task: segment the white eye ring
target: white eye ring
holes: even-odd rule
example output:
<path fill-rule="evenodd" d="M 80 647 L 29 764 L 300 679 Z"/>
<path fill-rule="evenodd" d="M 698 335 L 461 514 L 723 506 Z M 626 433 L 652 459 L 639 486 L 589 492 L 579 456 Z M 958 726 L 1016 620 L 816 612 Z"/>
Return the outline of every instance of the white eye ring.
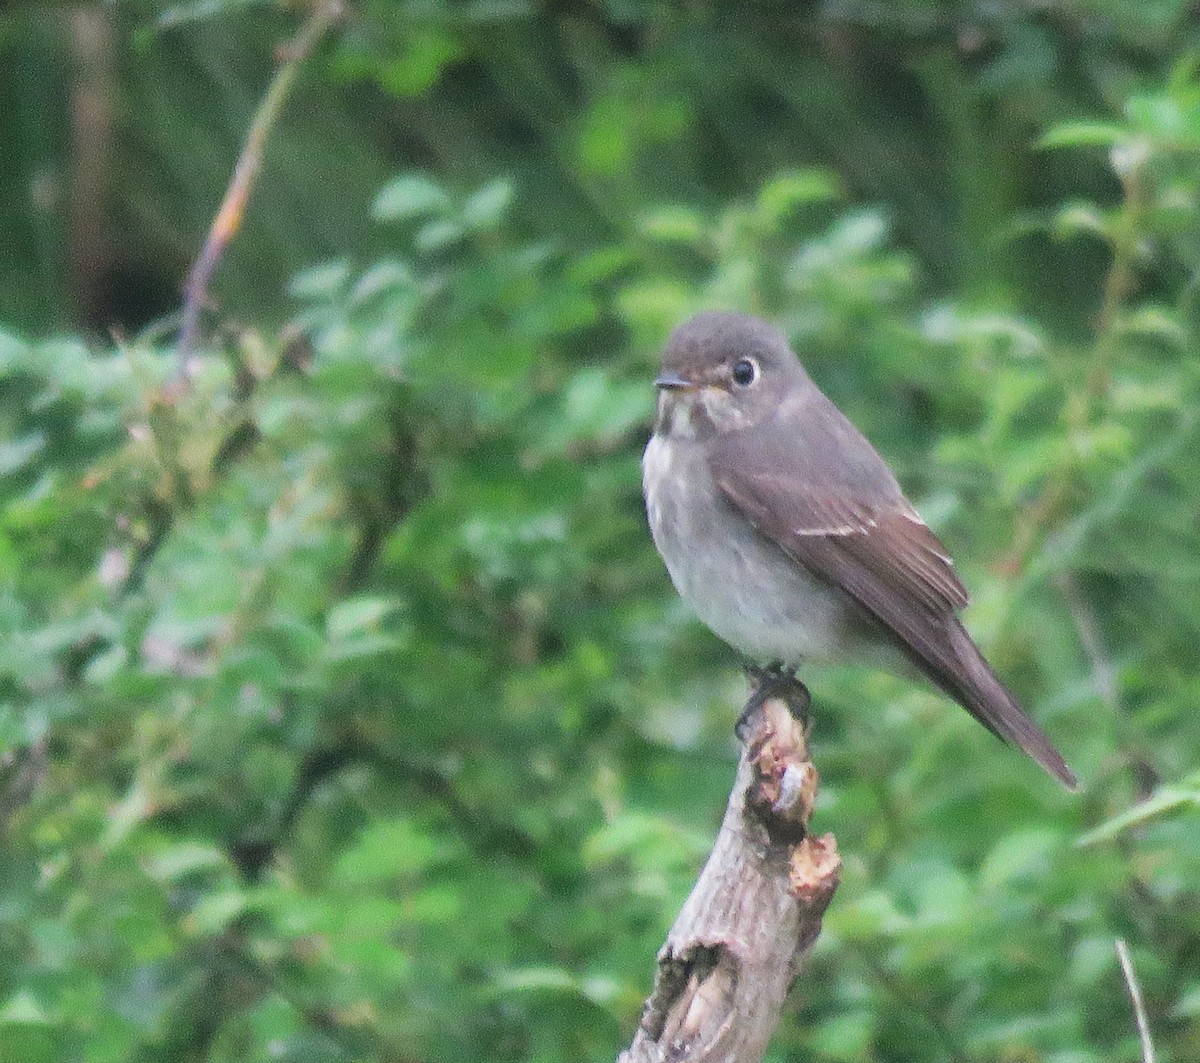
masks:
<path fill-rule="evenodd" d="M 755 381 L 758 375 L 758 367 L 754 360 L 749 358 L 740 358 L 732 365 L 731 376 L 735 384 L 741 387 L 748 387 Z"/>

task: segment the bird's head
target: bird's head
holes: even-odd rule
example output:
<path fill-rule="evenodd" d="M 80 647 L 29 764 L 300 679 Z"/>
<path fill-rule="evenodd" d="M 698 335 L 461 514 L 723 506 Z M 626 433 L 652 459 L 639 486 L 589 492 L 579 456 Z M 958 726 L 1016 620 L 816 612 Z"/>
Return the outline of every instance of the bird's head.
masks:
<path fill-rule="evenodd" d="M 655 382 L 659 391 L 657 433 L 697 438 L 748 427 L 761 421 L 809 379 L 781 331 L 761 320 L 741 313 L 709 311 L 697 314 L 673 331 L 664 351 L 660 372 Z"/>

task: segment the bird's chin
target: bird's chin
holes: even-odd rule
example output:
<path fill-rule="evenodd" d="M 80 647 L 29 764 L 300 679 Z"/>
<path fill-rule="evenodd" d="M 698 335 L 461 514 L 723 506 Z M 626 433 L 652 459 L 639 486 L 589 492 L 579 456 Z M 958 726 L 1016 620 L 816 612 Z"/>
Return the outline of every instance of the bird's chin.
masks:
<path fill-rule="evenodd" d="M 696 419 L 697 405 L 694 391 L 670 390 L 659 391 L 657 416 L 655 426 L 656 433 L 661 436 L 674 439 L 689 439 L 696 438 L 698 434 Z"/>
<path fill-rule="evenodd" d="M 745 415 L 736 407 L 727 389 L 715 386 L 704 386 L 692 389 L 664 390 L 660 392 L 656 425 L 657 433 L 676 439 L 701 439 L 716 433 L 744 427 Z"/>

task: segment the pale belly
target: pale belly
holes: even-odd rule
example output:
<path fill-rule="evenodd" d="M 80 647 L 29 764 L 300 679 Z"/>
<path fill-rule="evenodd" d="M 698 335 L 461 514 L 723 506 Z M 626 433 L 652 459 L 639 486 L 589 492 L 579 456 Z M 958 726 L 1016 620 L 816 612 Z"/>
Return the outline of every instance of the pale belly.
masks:
<path fill-rule="evenodd" d="M 690 440 L 665 440 L 657 435 L 651 438 L 643 459 L 643 483 L 652 536 L 679 594 L 714 633 L 752 660 L 796 665 L 804 660 L 875 656 L 862 616 L 849 600 L 811 575 L 761 534 L 726 501 L 713 481 L 698 445 Z"/>

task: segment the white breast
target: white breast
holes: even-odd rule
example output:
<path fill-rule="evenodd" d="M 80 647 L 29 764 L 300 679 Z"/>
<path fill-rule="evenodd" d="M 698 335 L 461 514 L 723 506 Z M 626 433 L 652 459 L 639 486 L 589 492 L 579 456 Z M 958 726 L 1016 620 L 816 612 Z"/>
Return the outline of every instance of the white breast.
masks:
<path fill-rule="evenodd" d="M 643 456 L 643 483 L 651 534 L 678 591 L 711 630 L 752 660 L 798 664 L 802 659 L 835 657 L 852 650 L 854 618 L 846 599 L 819 581 L 760 534 L 725 499 L 712 478 L 699 441 L 654 434 Z"/>

